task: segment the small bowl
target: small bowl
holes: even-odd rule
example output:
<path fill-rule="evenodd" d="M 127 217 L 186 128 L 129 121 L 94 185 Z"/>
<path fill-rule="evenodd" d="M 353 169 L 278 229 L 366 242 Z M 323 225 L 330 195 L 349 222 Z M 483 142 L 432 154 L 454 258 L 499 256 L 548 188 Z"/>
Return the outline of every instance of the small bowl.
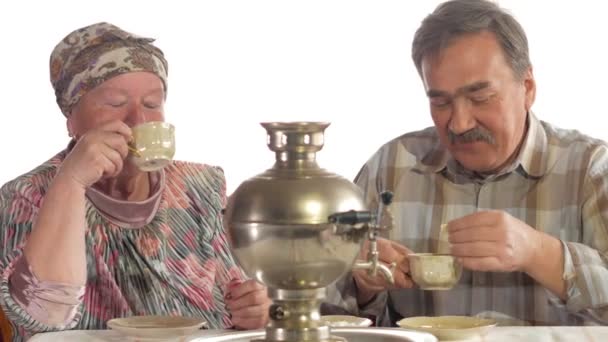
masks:
<path fill-rule="evenodd" d="M 408 255 L 411 278 L 422 290 L 448 290 L 458 283 L 460 279 L 462 271 L 462 265 L 456 261 L 454 257 L 450 255 L 427 253 L 414 253 Z"/>

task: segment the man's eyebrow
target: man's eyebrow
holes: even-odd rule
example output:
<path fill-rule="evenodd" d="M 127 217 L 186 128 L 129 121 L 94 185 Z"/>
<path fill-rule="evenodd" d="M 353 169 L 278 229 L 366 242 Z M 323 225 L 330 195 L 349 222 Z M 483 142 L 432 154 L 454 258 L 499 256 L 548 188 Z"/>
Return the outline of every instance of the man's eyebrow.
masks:
<path fill-rule="evenodd" d="M 461 87 L 456 90 L 455 95 L 459 95 L 463 93 L 468 93 L 473 92 L 487 88 L 490 86 L 490 82 L 486 81 L 480 81 Z M 445 91 L 434 89 L 430 89 L 427 91 L 427 95 L 429 98 L 440 97 L 451 97 L 452 95 Z"/>
<path fill-rule="evenodd" d="M 457 90 L 457 93 L 465 92 L 468 93 L 473 92 L 487 88 L 490 86 L 490 82 L 486 81 L 480 81 L 469 85 L 467 85 Z"/>
<path fill-rule="evenodd" d="M 433 89 L 431 89 L 427 91 L 427 95 L 429 98 L 445 96 L 449 97 L 450 95 L 450 94 L 444 91 Z"/>

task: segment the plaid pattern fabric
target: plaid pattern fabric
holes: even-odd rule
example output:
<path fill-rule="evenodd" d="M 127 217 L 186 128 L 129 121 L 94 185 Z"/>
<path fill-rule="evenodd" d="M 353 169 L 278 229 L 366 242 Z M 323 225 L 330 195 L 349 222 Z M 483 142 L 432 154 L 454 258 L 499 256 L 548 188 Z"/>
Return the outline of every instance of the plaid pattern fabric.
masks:
<path fill-rule="evenodd" d="M 608 272 L 606 260 L 608 248 L 608 146 L 602 141 L 592 139 L 575 131 L 559 129 L 539 120 L 530 112 L 528 133 L 517 160 L 502 173 L 486 177 L 463 169 L 440 144 L 434 128 L 406 134 L 387 143 L 363 166 L 355 181 L 364 191 L 372 207 L 376 205 L 378 194 L 385 189 L 394 191 L 392 210 L 395 225 L 388 237 L 399 242 L 415 252 L 433 252 L 437 249 L 440 225 L 474 212 L 492 209 L 502 210 L 535 228 L 562 240 L 565 252 L 565 278 L 567 282 L 568 298 L 564 303 L 523 272 L 506 273 L 465 271 L 459 284 L 450 291 L 423 291 L 418 289 L 392 290 L 379 296 L 365 308 L 353 307 L 355 290 L 352 278 L 347 277 L 338 282 L 337 289 L 330 289 L 330 302 L 344 306 L 361 315 L 369 314 L 380 315 L 384 325 L 393 324 L 402 317 L 425 315 L 473 315 L 505 318 L 508 324 L 571 325 L 608 322 Z"/>

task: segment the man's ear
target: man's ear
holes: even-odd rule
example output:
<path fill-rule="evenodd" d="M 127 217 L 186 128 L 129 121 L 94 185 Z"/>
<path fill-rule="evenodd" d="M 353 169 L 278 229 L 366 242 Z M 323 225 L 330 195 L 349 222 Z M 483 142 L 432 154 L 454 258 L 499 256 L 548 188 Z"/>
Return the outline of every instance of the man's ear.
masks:
<path fill-rule="evenodd" d="M 533 74 L 533 70 L 531 65 L 526 71 L 524 75 L 523 79 L 525 90 L 525 108 L 526 112 L 529 112 L 535 100 L 536 92 L 536 83 Z"/>

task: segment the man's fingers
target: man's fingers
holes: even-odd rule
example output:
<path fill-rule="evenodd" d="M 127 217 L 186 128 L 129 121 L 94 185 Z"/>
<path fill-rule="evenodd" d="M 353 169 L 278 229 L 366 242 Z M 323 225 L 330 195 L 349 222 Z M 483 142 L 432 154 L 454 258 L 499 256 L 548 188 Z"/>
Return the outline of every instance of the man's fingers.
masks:
<path fill-rule="evenodd" d="M 498 256 L 501 251 L 501 246 L 495 242 L 485 242 L 468 242 L 462 243 L 452 244 L 450 250 L 452 255 L 456 257 L 494 257 Z"/>
<path fill-rule="evenodd" d="M 506 268 L 501 264 L 499 259 L 495 257 L 464 257 L 459 259 L 464 268 L 475 271 L 495 271 Z"/>
<path fill-rule="evenodd" d="M 394 241 L 391 241 L 391 247 L 396 251 L 401 254 L 406 255 L 412 252 L 411 251 L 406 247 Z"/>
<path fill-rule="evenodd" d="M 394 278 L 395 284 L 391 287 L 398 288 L 409 288 L 413 287 L 413 282 L 409 276 L 405 273 L 398 270 L 397 269 L 394 273 Z"/>
<path fill-rule="evenodd" d="M 502 231 L 494 227 L 486 226 L 479 226 L 467 229 L 463 229 L 454 231 L 449 233 L 448 240 L 451 243 L 471 242 L 478 241 L 499 241 L 504 240 L 504 235 L 500 235 Z"/>

